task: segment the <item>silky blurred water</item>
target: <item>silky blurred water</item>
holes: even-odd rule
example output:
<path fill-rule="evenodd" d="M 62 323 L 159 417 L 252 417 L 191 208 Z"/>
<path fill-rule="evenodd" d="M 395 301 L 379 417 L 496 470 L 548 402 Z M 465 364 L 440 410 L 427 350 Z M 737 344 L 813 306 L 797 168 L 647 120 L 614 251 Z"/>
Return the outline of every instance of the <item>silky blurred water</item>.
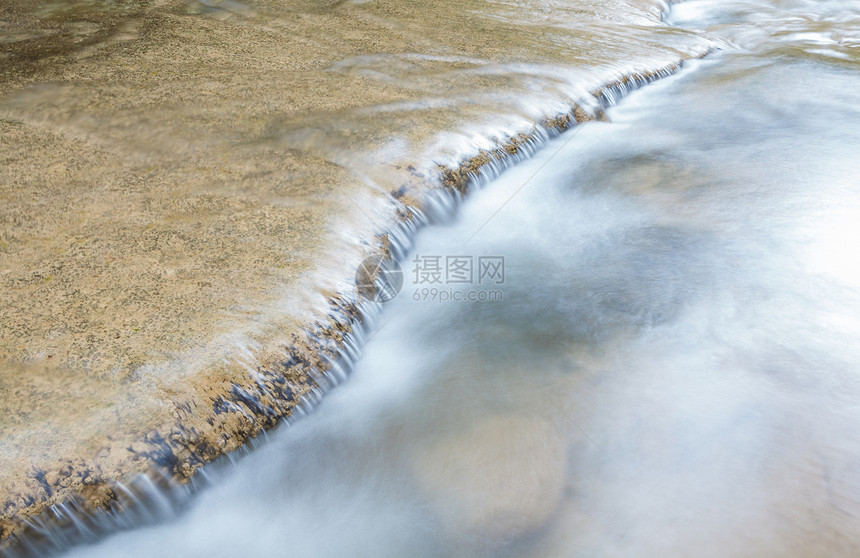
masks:
<path fill-rule="evenodd" d="M 854 556 L 860 546 L 860 104 L 860 2 L 723 2 L 698 0 L 676 6 L 669 19 L 676 25 L 700 28 L 729 41 L 726 49 L 628 97 L 609 113 L 610 123 L 589 123 L 550 142 L 537 156 L 476 192 L 452 221 L 423 231 L 405 268 L 406 282 L 399 296 L 388 303 L 350 381 L 330 394 L 315 413 L 278 432 L 216 485 L 202 492 L 179 518 L 121 534 L 68 553 L 74 557 L 129 556 L 439 557 L 444 556 Z M 448 257 L 467 257 L 476 267 L 471 282 L 433 284 L 412 272 Z M 478 258 L 504 257 L 504 282 L 477 282 Z M 458 293 L 494 293 L 495 301 L 439 301 Z"/>

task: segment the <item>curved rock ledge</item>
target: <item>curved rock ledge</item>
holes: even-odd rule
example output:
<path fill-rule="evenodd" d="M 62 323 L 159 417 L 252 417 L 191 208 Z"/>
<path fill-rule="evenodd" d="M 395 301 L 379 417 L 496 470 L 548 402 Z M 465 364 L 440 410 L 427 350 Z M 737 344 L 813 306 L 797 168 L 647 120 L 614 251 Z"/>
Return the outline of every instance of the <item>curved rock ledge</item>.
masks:
<path fill-rule="evenodd" d="M 453 57 L 446 65 L 466 65 L 464 89 L 476 88 L 489 100 L 500 87 L 512 94 L 502 102 L 473 109 L 473 101 L 457 104 L 455 109 L 435 108 L 423 89 L 417 98 L 431 107 L 430 118 L 408 134 L 401 127 L 412 122 L 384 121 L 382 142 L 371 134 L 362 107 L 352 112 L 325 112 L 363 132 L 355 141 L 350 128 L 324 122 L 317 127 L 287 125 L 288 134 L 280 135 L 284 117 L 267 118 L 261 127 L 255 122 L 253 140 L 267 145 L 263 155 L 293 157 L 291 171 L 311 178 L 298 180 L 298 186 L 309 185 L 314 195 L 308 199 L 291 189 L 289 207 L 326 202 L 328 215 L 313 214 L 309 225 L 295 235 L 286 230 L 287 249 L 311 259 L 337 260 L 333 265 L 312 268 L 301 260 L 289 262 L 281 279 L 286 287 L 314 293 L 300 297 L 292 305 L 314 307 L 313 312 L 290 310 L 273 319 L 253 309 L 247 319 L 264 322 L 253 333 L 225 343 L 223 335 L 188 352 L 183 344 L 150 362 L 100 356 L 99 345 L 106 342 L 105 332 L 69 343 L 64 362 L 51 365 L 51 342 L 37 342 L 26 325 L 4 316 L 16 329 L 3 340 L 0 404 L 13 420 L 0 447 L 0 458 L 9 458 L 0 485 L 0 553 L 43 553 L 58 545 L 146 519 L 151 511 L 172 509 L 186 498 L 199 467 L 242 447 L 261 433 L 301 414 L 318 402 L 323 393 L 347 376 L 378 307 L 357 301 L 348 280 L 361 256 L 384 253 L 403 258 L 417 229 L 454 209 L 469 189 L 532 153 L 540 143 L 578 123 L 604 118 L 603 109 L 629 90 L 676 71 L 684 59 L 705 55 L 713 45 L 701 39 L 684 36 L 684 49 L 671 45 L 659 58 L 662 63 L 642 62 L 652 70 L 626 73 L 613 68 L 581 80 L 593 88 L 564 97 L 552 90 L 541 103 L 514 117 L 463 132 L 452 141 L 437 139 L 456 122 L 483 121 L 502 110 L 524 111 L 515 93 L 532 83 L 505 84 L 507 69 L 490 79 L 482 78 L 479 65 Z M 58 62 L 49 56 L 33 61 L 4 84 L 0 101 L 0 127 L 13 138 L 35 131 L 71 144 L 79 153 L 59 153 L 62 176 L 76 176 L 70 161 L 84 161 L 82 169 L 95 168 L 92 159 L 116 157 L 131 162 L 132 176 L 140 176 L 149 164 L 178 164 L 170 150 L 182 136 L 167 134 L 164 152 L 130 143 L 112 151 L 109 144 L 129 131 L 111 122 L 102 133 L 97 108 L 82 107 L 76 94 L 64 99 L 93 120 L 68 112 L 54 112 L 39 90 L 54 71 L 61 83 L 74 83 L 73 68 L 84 58 L 103 56 L 88 43 Z M 392 3 L 377 2 L 375 14 L 338 3 L 322 15 L 296 1 L 303 8 L 289 13 L 324 22 L 333 15 L 365 25 L 379 25 L 380 13 L 402 23 L 404 17 Z M 21 239 L 14 227 L 33 221 L 29 210 L 6 209 L 0 251 L 6 265 L 29 248 L 44 251 L 37 236 Z M 352 244 L 326 259 L 320 250 L 344 233 L 316 223 L 342 212 L 349 207 L 346 232 Z M 214 175 L 187 167 L 192 185 L 261 163 L 256 151 L 241 160 L 227 163 Z M 196 7 L 176 2 L 168 13 L 159 11 L 134 22 L 138 29 L 150 26 L 155 42 L 165 40 L 153 22 L 170 24 L 170 18 Z M 52 275 L 36 272 L 9 285 L 31 294 L 52 281 Z M 260 25 L 254 11 L 215 13 L 233 26 Z M 108 431 L 63 440 L 64 427 L 89 432 L 77 420 L 109 425 Z M 349 188 L 319 189 L 333 181 L 338 184 L 356 180 L 370 185 L 370 194 L 359 192 L 361 203 L 351 198 Z M 196 150 L 178 152 L 197 165 L 213 155 L 227 156 L 220 146 L 208 142 L 211 152 L 199 158 Z M 164 234 L 152 235 L 156 253 L 169 249 L 175 227 L 164 227 Z M 489 36 L 480 36 L 458 47 L 460 52 L 480 52 Z M 405 139 L 422 143 L 392 157 L 387 146 Z M 98 293 L 77 282 L 76 300 L 101 301 Z M 233 208 L 215 209 L 203 189 L 204 205 L 191 206 L 192 211 L 222 211 L 229 216 Z M 25 451 L 31 438 L 47 440 L 32 457 Z M 357 90 L 368 94 L 370 106 L 380 102 L 371 92 L 378 82 Z M 384 100 L 392 103 L 416 97 L 400 91 Z M 72 415 L 52 405 L 74 399 Z M 507 44 L 510 23 L 504 23 L 497 41 Z M 193 298 L 195 304 L 206 303 L 206 277 L 199 280 L 204 298 Z M 274 304 L 281 294 L 254 299 L 254 303 Z M 254 265 L 254 259 L 234 256 L 234 265 Z M 595 89 L 593 81 L 605 74 L 616 76 Z M 143 262 L 140 269 L 164 266 L 170 278 L 169 264 Z M 464 28 L 460 23 L 444 39 L 450 43 Z M 13 142 L 1 151 L 18 161 Z M 356 160 L 357 147 L 377 150 Z M 415 88 L 423 74 L 400 83 Z M 267 175 L 250 173 L 251 178 L 268 185 Z M 252 223 L 261 227 L 272 224 L 268 216 Z M 76 404 L 80 399 L 101 403 L 101 407 Z M 110 273 L 136 287 L 135 278 Z M 124 52 L 126 46 L 113 44 L 107 52 Z M 539 58 L 549 55 L 539 49 L 525 53 Z M 272 270 L 271 258 L 262 261 L 261 269 Z M 34 185 L 36 197 L 51 193 Z M 453 3 L 464 13 L 475 6 Z M 233 298 L 226 301 L 240 306 L 250 302 Z M 332 107 L 345 107 L 349 102 L 339 98 Z M 591 55 L 584 50 L 575 56 L 586 61 Z M 225 133 L 225 128 L 215 127 L 212 138 Z M 124 183 L 126 190 L 138 187 L 133 181 Z M 397 41 L 382 50 L 405 46 Z M 54 421 L 38 426 L 45 415 Z M 175 325 L 180 329 L 186 324 L 178 317 Z M 174 337 L 152 337 L 173 343 Z M 48 289 L 49 297 L 65 294 Z M 190 301 L 177 294 L 179 305 Z M 47 114 L 33 112 L 38 107 L 46 108 Z M 23 341 L 13 348 L 10 338 Z M 377 111 L 369 121 L 376 127 Z M 27 432 L 29 423 L 40 430 Z M 215 307 L 225 302 L 212 298 Z M 181 184 L 174 176 L 168 184 Z M 223 298 L 223 290 L 211 294 Z"/>
<path fill-rule="evenodd" d="M 188 494 L 176 486 L 188 481 L 198 468 L 241 447 L 265 431 L 315 406 L 325 392 L 347 378 L 364 337 L 372 330 L 372 317 L 379 307 L 350 297 L 337 296 L 329 299 L 328 321 L 315 323 L 304 331 L 304 337 L 294 337 L 294 344 L 285 348 L 283 358 L 266 366 L 260 365 L 242 381 L 235 381 L 208 392 L 204 400 L 176 403 L 175 421 L 164 429 L 153 429 L 143 434 L 130 450 L 129 471 L 142 465 L 148 470 L 142 476 L 121 480 L 93 473 L 88 463 L 70 464 L 59 472 L 34 471 L 33 478 L 40 483 L 44 495 L 39 503 L 31 495 L 19 494 L 18 518 L 1 522 L 7 551 L 45 552 L 58 540 L 66 541 L 81 538 L 124 525 L 115 518 L 126 513 L 141 521 L 139 510 L 152 507 L 152 501 L 172 494 L 174 504 Z M 488 181 L 516 163 L 532 155 L 546 140 L 584 122 L 607 119 L 603 110 L 630 91 L 681 69 L 682 61 L 655 71 L 627 76 L 593 92 L 598 103 L 589 111 L 578 105 L 563 113 L 548 117 L 531 131 L 507 138 L 494 149 L 482 151 L 453 168 L 438 165 L 437 187 L 419 200 L 409 191 L 391 192 L 401 203 L 395 224 L 378 235 L 376 252 L 404 261 L 413 236 L 426 225 L 452 211 L 473 186 Z"/>

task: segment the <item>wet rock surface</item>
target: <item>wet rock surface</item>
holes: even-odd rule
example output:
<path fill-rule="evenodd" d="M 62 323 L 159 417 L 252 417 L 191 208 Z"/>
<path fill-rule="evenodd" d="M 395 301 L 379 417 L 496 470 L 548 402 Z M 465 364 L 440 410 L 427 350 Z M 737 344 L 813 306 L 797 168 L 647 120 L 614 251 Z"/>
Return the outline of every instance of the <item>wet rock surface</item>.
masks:
<path fill-rule="evenodd" d="M 540 8 L 472 0 L 429 5 L 397 2 L 275 2 L 5 3 L 0 8 L 0 407 L 0 539 L 21 528 L 21 519 L 80 494 L 93 508 L 110 505 L 113 483 L 156 466 L 179 480 L 291 413 L 296 401 L 316 386 L 313 370 L 322 370 L 358 314 L 348 285 L 361 258 L 385 247 L 377 235 L 404 214 L 404 204 L 420 205 L 423 194 L 436 186 L 463 190 L 470 172 L 517 147 L 537 125 L 565 128 L 571 122 L 600 116 L 598 101 L 590 92 L 629 73 L 647 74 L 705 52 L 711 43 L 660 23 L 657 5 L 608 1 L 588 5 L 550 3 Z"/>

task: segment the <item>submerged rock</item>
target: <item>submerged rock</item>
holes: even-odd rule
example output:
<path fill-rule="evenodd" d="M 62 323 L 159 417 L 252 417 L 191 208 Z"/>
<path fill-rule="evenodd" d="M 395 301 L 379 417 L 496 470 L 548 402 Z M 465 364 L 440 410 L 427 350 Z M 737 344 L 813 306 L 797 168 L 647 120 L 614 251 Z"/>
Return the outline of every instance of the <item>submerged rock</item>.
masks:
<path fill-rule="evenodd" d="M 433 503 L 436 512 L 453 537 L 484 537 L 508 540 L 525 535 L 545 525 L 558 507 L 564 493 L 566 460 L 565 441 L 547 420 L 520 415 L 499 415 L 482 420 L 465 430 L 443 438 L 422 449 L 415 458 L 414 469 L 418 480 Z"/>

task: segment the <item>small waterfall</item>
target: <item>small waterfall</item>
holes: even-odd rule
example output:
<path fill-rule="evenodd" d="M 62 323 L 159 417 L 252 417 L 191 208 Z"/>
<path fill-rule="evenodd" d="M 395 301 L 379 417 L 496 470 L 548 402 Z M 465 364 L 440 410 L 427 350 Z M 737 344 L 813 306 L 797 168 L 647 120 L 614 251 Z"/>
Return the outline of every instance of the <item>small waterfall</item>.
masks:
<path fill-rule="evenodd" d="M 166 471 L 154 469 L 127 481 L 113 483 L 110 488 L 113 496 L 106 509 L 92 509 L 78 498 L 48 508 L 39 516 L 25 519 L 26 526 L 0 547 L 0 555 L 10 558 L 24 558 L 54 554 L 73 545 L 95 540 L 108 533 L 154 523 L 175 517 L 198 491 L 214 482 L 222 470 L 238 463 L 235 453 L 243 456 L 266 441 L 266 428 L 258 428 L 259 437 L 251 436 L 246 446 L 196 470 L 187 484 L 176 483 Z M 418 233 L 424 227 L 449 221 L 455 216 L 469 191 L 482 188 L 511 168 L 529 159 L 555 137 L 588 121 L 601 117 L 603 110 L 614 105 L 633 90 L 678 71 L 683 64 L 676 63 L 652 72 L 633 73 L 610 83 L 593 93 L 594 100 L 584 99 L 568 113 L 547 119 L 544 124 L 502 142 L 496 149 L 466 160 L 458 169 L 442 169 L 442 174 L 455 173 L 459 177 L 455 187 L 437 188 L 422 196 L 420 208 L 401 205 L 401 218 L 378 236 L 390 250 L 391 257 L 402 265 L 406 262 Z M 325 394 L 348 379 L 366 341 L 374 332 L 384 305 L 355 298 L 355 291 L 350 287 L 339 293 L 339 301 L 330 309 L 330 318 L 336 323 L 348 325 L 349 330 L 328 356 L 323 351 L 318 355 L 325 366 L 310 369 L 309 374 L 316 385 L 297 399 L 288 416 L 279 418 L 275 410 L 261 403 L 264 395 L 278 397 L 262 380 L 258 381 L 258 391 L 246 391 L 234 385 L 232 396 L 243 403 L 244 408 L 231 401 L 223 401 L 224 410 L 248 414 L 249 421 L 289 425 L 314 411 L 323 402 Z M 307 332 L 308 337 L 323 348 L 331 345 L 320 324 L 316 330 Z"/>

